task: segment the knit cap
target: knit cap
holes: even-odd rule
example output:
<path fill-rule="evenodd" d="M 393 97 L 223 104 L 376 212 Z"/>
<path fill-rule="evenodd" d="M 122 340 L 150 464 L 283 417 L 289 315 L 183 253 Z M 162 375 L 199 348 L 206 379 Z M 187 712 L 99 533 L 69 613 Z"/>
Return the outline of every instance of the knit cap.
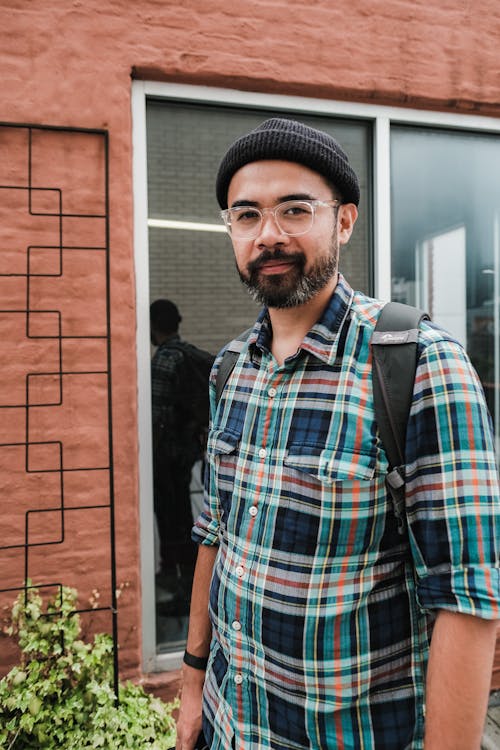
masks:
<path fill-rule="evenodd" d="M 164 333 L 174 331 L 176 331 L 182 318 L 175 303 L 167 299 L 156 299 L 150 306 L 150 319 L 151 323 Z"/>
<path fill-rule="evenodd" d="M 216 197 L 222 209 L 227 208 L 227 195 L 230 182 L 235 172 L 248 163 L 261 160 L 282 160 L 300 163 L 328 179 L 341 193 L 344 202 L 358 205 L 360 197 L 359 183 L 356 175 L 349 163 L 348 156 L 334 138 L 326 133 L 293 120 L 281 118 L 270 118 L 249 133 L 236 140 L 227 151 L 220 164 L 216 181 Z"/>

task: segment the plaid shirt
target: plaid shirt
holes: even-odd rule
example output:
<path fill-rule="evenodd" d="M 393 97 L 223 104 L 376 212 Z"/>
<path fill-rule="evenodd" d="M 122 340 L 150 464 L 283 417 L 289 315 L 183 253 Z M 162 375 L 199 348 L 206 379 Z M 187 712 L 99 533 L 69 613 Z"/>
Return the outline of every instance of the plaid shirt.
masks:
<path fill-rule="evenodd" d="M 158 346 L 152 358 L 151 365 L 152 416 L 153 424 L 165 418 L 165 412 L 169 410 L 174 411 L 176 403 L 176 393 L 179 387 L 179 375 L 183 360 L 183 356 L 177 345 L 182 341 L 177 333 Z"/>
<path fill-rule="evenodd" d="M 342 277 L 323 316 L 305 338 L 297 354 L 279 367 L 269 351 L 270 323 L 263 310 L 224 390 L 209 436 L 205 507 L 192 532 L 197 542 L 219 546 L 209 595 L 213 637 L 204 693 L 205 732 L 213 750 L 225 748 L 288 750 L 292 748 L 386 750 L 416 750 L 423 747 L 425 669 L 434 611 L 441 608 L 497 619 L 500 596 L 498 483 L 490 424 L 480 385 L 462 347 L 447 334 L 428 323 L 422 323 L 415 389 L 407 436 L 407 495 L 408 535 L 400 536 L 385 482 L 387 459 L 374 422 L 369 340 L 382 304 L 352 291 Z"/>

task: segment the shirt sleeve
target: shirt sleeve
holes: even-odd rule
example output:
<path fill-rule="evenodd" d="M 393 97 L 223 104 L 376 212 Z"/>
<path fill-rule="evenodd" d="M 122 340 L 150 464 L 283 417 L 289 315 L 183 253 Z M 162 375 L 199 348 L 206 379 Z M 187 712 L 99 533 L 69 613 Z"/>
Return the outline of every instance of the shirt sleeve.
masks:
<path fill-rule="evenodd" d="M 213 427 L 214 417 L 217 406 L 215 402 L 215 387 L 216 375 L 221 358 L 219 354 L 211 373 L 209 385 L 210 407 L 210 427 L 208 436 L 204 480 L 204 488 L 203 509 L 200 515 L 196 520 L 192 530 L 192 539 L 195 543 L 210 546 L 219 546 L 220 516 L 215 469 L 215 458 L 213 448 Z"/>
<path fill-rule="evenodd" d="M 491 422 L 479 379 L 462 347 L 456 342 L 448 340 L 430 342 L 423 350 L 418 363 L 413 401 L 407 432 L 407 505 L 410 542 L 416 573 L 417 596 L 420 606 L 427 610 L 444 608 L 489 619 L 499 618 L 500 588 L 499 554 L 500 510 L 499 487 Z"/>

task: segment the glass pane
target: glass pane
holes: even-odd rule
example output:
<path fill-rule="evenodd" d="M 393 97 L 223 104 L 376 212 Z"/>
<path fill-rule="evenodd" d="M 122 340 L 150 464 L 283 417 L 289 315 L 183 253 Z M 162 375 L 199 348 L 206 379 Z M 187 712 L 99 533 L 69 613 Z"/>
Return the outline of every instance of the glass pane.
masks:
<path fill-rule="evenodd" d="M 393 127 L 391 131 L 392 225 L 392 296 L 394 300 L 415 304 L 427 310 L 433 319 L 455 335 L 465 345 L 482 381 L 490 411 L 494 419 L 498 454 L 500 456 L 500 362 L 499 301 L 500 275 L 499 224 L 500 210 L 500 138 L 494 135 L 408 127 Z"/>
<path fill-rule="evenodd" d="M 255 319 L 258 309 L 242 286 L 236 272 L 230 240 L 225 233 L 216 231 L 222 224 L 215 196 L 215 178 L 219 162 L 227 147 L 238 137 L 273 115 L 289 116 L 332 133 L 347 151 L 361 183 L 360 218 L 349 246 L 341 259 L 341 269 L 354 287 L 370 292 L 372 288 L 371 217 L 371 126 L 365 122 L 262 110 L 187 104 L 150 99 L 147 103 L 147 117 L 150 299 L 166 298 L 176 303 L 182 316 L 180 331 L 182 338 L 215 354 L 230 339 L 251 325 Z M 187 541 L 181 549 L 168 551 L 169 564 L 158 570 L 156 592 L 157 647 L 159 651 L 180 650 L 186 635 L 192 567 Z M 201 501 L 200 466 L 198 461 L 193 467 L 190 512 L 193 518 L 198 514 Z M 157 549 L 161 549 L 162 519 L 158 527 Z M 156 486 L 157 504 L 161 502 Z M 211 225 L 204 229 L 200 224 Z"/>

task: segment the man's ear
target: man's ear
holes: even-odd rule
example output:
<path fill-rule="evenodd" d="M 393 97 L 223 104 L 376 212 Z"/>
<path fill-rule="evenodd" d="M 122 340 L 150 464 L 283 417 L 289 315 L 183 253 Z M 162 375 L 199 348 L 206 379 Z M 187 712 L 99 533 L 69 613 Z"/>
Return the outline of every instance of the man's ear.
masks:
<path fill-rule="evenodd" d="M 339 244 L 346 244 L 349 240 L 352 234 L 353 228 L 358 216 L 358 211 L 356 205 L 352 203 L 342 204 L 340 205 L 338 213 L 338 234 Z"/>

